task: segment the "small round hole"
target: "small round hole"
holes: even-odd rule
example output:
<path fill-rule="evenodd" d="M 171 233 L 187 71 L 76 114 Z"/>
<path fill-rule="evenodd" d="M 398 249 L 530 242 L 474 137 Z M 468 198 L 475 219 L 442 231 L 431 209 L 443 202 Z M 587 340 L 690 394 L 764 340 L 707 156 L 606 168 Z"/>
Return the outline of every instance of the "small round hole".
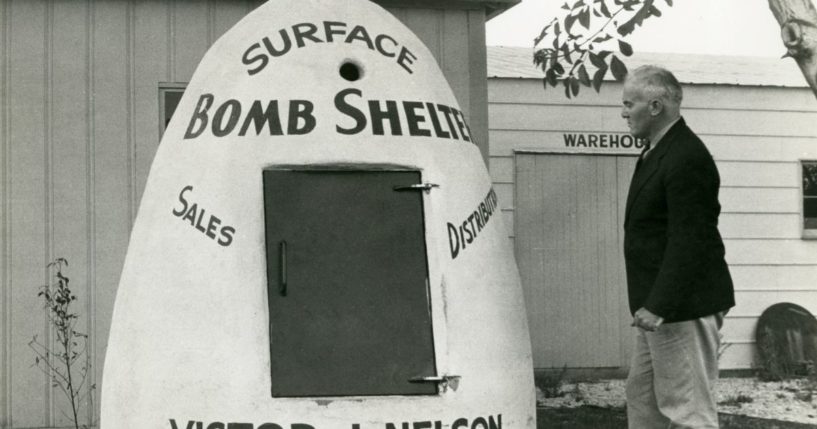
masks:
<path fill-rule="evenodd" d="M 341 65 L 339 70 L 339 74 L 345 79 L 349 81 L 355 81 L 360 79 L 362 73 L 360 68 L 358 65 L 351 62 L 346 62 Z"/>

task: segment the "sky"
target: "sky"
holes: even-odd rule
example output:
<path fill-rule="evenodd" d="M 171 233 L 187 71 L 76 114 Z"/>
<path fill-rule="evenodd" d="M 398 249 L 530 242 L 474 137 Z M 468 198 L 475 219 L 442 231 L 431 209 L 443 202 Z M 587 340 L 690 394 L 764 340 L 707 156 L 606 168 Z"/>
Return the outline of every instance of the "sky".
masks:
<path fill-rule="evenodd" d="M 627 38 L 636 52 L 652 52 L 773 57 L 780 58 L 785 51 L 780 36 L 779 26 L 769 8 L 767 0 L 674 0 L 672 7 L 667 6 L 666 0 L 655 0 L 662 13 L 661 17 L 652 17 Z M 510 46 L 531 47 L 533 39 L 552 18 L 565 11 L 559 8 L 566 0 L 522 0 L 520 3 L 489 21 L 486 28 L 486 43 L 490 46 Z"/>

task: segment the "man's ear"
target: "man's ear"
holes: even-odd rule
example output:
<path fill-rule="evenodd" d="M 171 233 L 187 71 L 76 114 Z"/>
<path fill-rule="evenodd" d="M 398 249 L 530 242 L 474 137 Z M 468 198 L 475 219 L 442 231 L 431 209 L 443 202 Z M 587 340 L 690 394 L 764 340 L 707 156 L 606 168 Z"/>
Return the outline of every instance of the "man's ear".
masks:
<path fill-rule="evenodd" d="M 663 112 L 664 108 L 663 102 L 661 100 L 657 99 L 653 99 L 648 102 L 648 108 L 651 116 L 658 116 Z"/>

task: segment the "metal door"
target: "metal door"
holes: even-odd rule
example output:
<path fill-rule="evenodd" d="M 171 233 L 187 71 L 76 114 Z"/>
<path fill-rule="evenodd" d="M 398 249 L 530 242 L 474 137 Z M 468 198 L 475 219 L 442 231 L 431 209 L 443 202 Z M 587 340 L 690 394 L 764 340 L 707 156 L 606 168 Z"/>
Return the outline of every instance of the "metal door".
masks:
<path fill-rule="evenodd" d="M 394 190 L 398 187 L 421 183 L 418 171 L 374 171 L 266 170 L 263 174 L 265 205 L 272 395 L 277 396 L 319 396 L 436 394 L 436 384 L 410 382 L 410 378 L 436 375 L 428 287 L 422 192 Z"/>

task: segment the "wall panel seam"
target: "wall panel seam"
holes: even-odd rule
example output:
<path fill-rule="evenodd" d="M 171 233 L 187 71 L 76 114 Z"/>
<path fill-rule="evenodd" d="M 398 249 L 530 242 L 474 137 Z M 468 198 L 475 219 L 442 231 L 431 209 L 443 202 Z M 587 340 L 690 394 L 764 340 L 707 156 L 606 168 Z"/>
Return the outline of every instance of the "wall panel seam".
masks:
<path fill-rule="evenodd" d="M 86 144 L 86 180 L 87 246 L 86 250 L 87 258 L 87 292 L 89 297 L 86 309 L 88 316 L 87 326 L 89 335 L 94 335 L 89 347 L 93 366 L 90 371 L 89 382 L 95 386 L 97 380 L 95 366 L 97 362 L 96 313 L 96 236 L 95 153 L 95 110 L 94 101 L 95 57 L 94 53 L 95 45 L 95 9 L 93 0 L 87 0 L 86 5 L 86 87 L 86 113 L 87 117 L 86 128 L 87 137 Z M 94 406 L 88 417 L 91 424 L 96 415 L 96 410 Z"/>
<path fill-rule="evenodd" d="M 136 78 L 135 65 L 135 12 L 133 2 L 128 1 L 126 11 L 126 24 L 127 68 L 126 72 L 127 78 L 127 112 L 126 117 L 127 139 L 127 153 L 126 166 L 128 174 L 127 188 L 128 190 L 128 231 L 131 231 L 136 214 L 136 166 L 135 157 L 136 155 L 134 118 L 135 114 L 135 90 L 136 86 L 135 82 Z"/>
<path fill-rule="evenodd" d="M 1 311 L 2 321 L 3 340 L 2 349 L 2 365 L 3 382 L 0 388 L 0 399 L 3 409 L 0 418 L 0 424 L 10 426 L 13 412 L 10 399 L 11 385 L 11 366 L 10 362 L 11 354 L 11 308 L 10 303 L 12 298 L 11 283 L 11 224 L 10 198 L 11 184 L 11 147 L 10 143 L 11 131 L 9 92 L 11 83 L 10 44 L 12 22 L 10 18 L 11 2 L 3 2 L 2 9 L 2 47 L 2 75 L 0 105 L 1 112 L 0 117 L 0 123 L 3 134 L 2 146 L 3 156 L 3 162 L 2 193 L 2 211 L 3 215 L 2 236 L 2 277 L 1 282 L 3 298 Z"/>
<path fill-rule="evenodd" d="M 53 259 L 54 238 L 53 151 L 53 62 L 54 4 L 53 0 L 48 0 L 45 5 L 44 22 L 44 66 L 43 74 L 44 96 L 43 100 L 44 142 L 44 225 L 44 253 L 47 264 Z M 54 388 L 46 376 L 44 380 L 45 394 L 44 400 L 46 404 L 45 411 L 45 421 L 47 425 L 53 426 L 55 421 L 55 411 Z M 51 327 L 47 313 L 44 313 L 43 317 L 45 333 L 45 342 L 51 350 L 55 350 L 56 337 Z M 46 265 L 44 269 L 44 284 L 50 284 L 49 277 L 50 268 Z"/>
<path fill-rule="evenodd" d="M 208 0 L 206 4 L 207 10 L 207 44 L 209 48 L 214 42 L 215 34 L 216 14 L 215 9 L 216 9 L 214 0 Z"/>
<path fill-rule="evenodd" d="M 175 0 L 170 0 L 168 4 L 167 15 L 168 22 L 167 25 L 168 30 L 167 34 L 168 52 L 168 82 L 174 82 L 176 74 L 175 65 L 175 59 L 176 55 L 175 48 L 175 25 L 176 27 L 175 17 L 176 5 Z"/>

